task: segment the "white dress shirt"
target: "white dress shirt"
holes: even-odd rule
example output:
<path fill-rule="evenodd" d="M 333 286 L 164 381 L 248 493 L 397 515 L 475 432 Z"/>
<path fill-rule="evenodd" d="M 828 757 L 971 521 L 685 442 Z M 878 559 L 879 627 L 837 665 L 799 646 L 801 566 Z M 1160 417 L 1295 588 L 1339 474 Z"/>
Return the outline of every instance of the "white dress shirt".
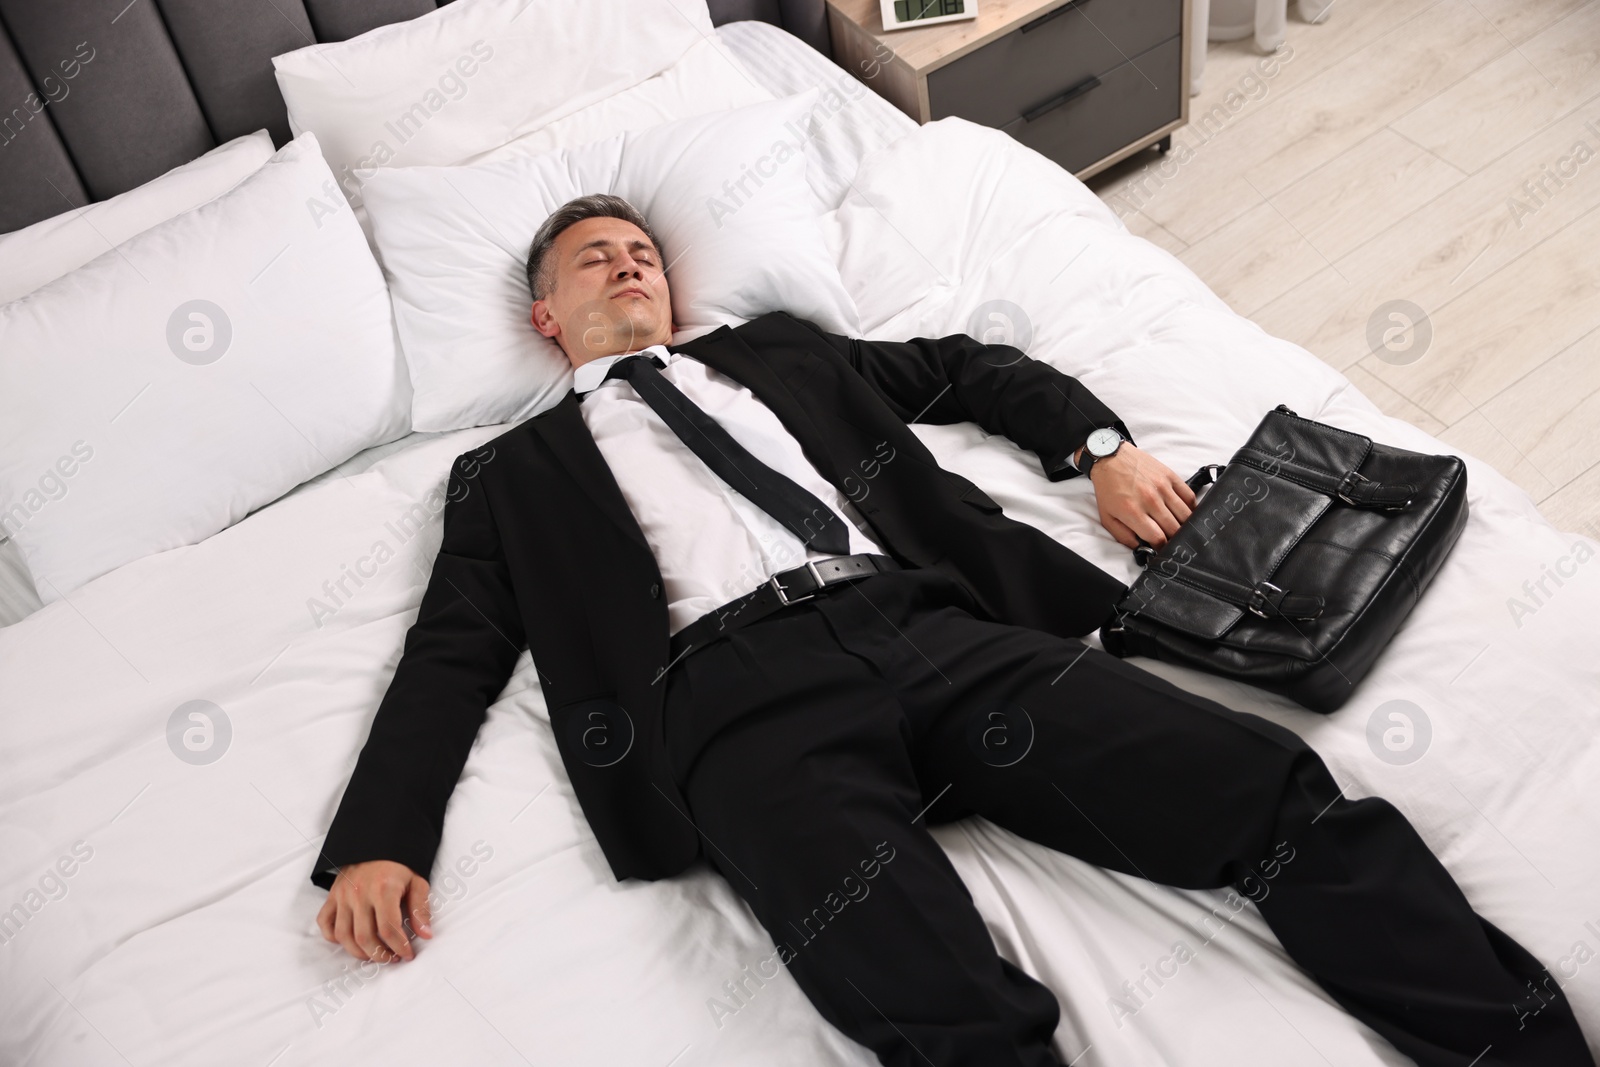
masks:
<path fill-rule="evenodd" d="M 671 634 L 721 605 L 751 591 L 777 573 L 829 554 L 815 551 L 713 472 L 664 422 L 625 379 L 602 380 L 620 354 L 591 361 L 575 369 L 574 390 L 582 397 L 581 414 L 654 554 L 665 586 Z M 659 356 L 666 366 L 659 372 L 715 420 L 751 454 L 806 489 L 845 519 L 852 553 L 884 553 L 870 536 L 850 501 L 821 476 L 774 413 L 741 384 L 689 356 L 653 344 L 640 354 Z"/>

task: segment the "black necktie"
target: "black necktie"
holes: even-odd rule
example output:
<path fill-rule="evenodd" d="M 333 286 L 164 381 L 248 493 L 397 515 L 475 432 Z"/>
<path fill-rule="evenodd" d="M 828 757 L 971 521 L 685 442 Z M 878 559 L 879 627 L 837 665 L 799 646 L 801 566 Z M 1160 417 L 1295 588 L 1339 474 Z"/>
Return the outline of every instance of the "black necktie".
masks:
<path fill-rule="evenodd" d="M 609 369 L 605 380 L 615 377 L 629 381 L 643 400 L 656 412 L 673 432 L 716 474 L 819 553 L 849 554 L 849 531 L 837 513 L 797 483 L 762 462 L 743 447 L 731 435 L 658 371 L 658 357 L 635 354 L 617 360 Z"/>

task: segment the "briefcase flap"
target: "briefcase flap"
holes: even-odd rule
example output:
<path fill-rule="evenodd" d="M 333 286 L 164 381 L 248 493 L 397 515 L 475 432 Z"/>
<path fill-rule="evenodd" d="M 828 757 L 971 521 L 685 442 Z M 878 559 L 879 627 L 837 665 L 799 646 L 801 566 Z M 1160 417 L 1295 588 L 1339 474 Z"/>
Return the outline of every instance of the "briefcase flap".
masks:
<path fill-rule="evenodd" d="M 1215 640 L 1232 628 L 1246 613 L 1245 607 L 1207 591 L 1200 579 L 1199 570 L 1256 584 L 1268 581 L 1291 550 L 1334 503 L 1328 496 L 1237 463 L 1228 467 L 1210 489 L 1201 494 L 1193 514 L 1172 540 L 1153 556 L 1122 602 L 1121 611 L 1142 615 L 1196 637 Z"/>
<path fill-rule="evenodd" d="M 1356 471 L 1373 447 L 1369 438 L 1343 431 L 1331 434 L 1315 424 L 1275 410 L 1269 413 L 1208 489 L 1201 491 L 1192 515 L 1166 545 L 1152 555 L 1119 606 L 1119 614 L 1137 614 L 1198 638 L 1217 641 L 1246 615 L 1246 607 L 1206 589 L 1200 571 L 1252 584 L 1268 582 L 1292 549 L 1335 502 L 1324 489 L 1313 488 L 1316 477 L 1327 482 L 1327 472 Z"/>

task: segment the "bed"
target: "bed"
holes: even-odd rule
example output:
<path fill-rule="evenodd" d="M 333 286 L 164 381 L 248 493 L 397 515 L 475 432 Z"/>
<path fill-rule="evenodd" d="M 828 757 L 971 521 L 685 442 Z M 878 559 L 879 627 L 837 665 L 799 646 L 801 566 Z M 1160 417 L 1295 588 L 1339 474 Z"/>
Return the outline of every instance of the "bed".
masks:
<path fill-rule="evenodd" d="M 306 878 L 416 611 L 441 536 L 437 513 L 400 537 L 388 524 L 439 492 L 453 460 L 506 430 L 490 425 L 403 435 L 362 451 L 201 541 L 131 560 L 0 629 L 0 907 L 12 919 L 0 929 L 0 1062 L 35 1064 L 659 1064 L 868 1065 L 873 1057 L 828 1027 L 783 973 L 740 997 L 733 985 L 773 947 L 733 890 L 702 866 L 667 882 L 616 882 L 583 818 L 553 742 L 535 667 L 525 650 L 479 735 L 451 802 L 435 871 L 435 938 L 405 966 L 360 965 L 320 938 L 312 920 L 324 896 Z M 1450 452 L 1440 440 L 1383 414 L 1336 370 L 1233 313 L 1173 256 L 1132 235 L 1084 185 L 997 134 L 953 119 L 919 128 L 870 93 L 858 93 L 818 137 L 809 178 L 825 208 L 820 225 L 868 336 L 897 337 L 994 330 L 1083 381 L 1122 415 L 1145 448 L 1182 473 L 1228 457 L 1274 404 L 1416 451 Z M 1600 663 L 1593 651 L 1600 585 L 1592 543 L 1543 521 L 1524 492 L 1469 455 L 1471 521 L 1434 585 L 1347 706 L 1323 718 L 1249 686 L 1151 661 L 1135 662 L 1185 688 L 1291 727 L 1318 749 L 1350 796 L 1382 794 L 1409 816 L 1481 912 L 1537 954 L 1567 991 L 1596 1051 L 1600 1043 Z M 1342 1011 L 1290 962 L 1252 905 L 1227 892 L 1185 892 L 1106 872 L 973 819 L 935 828 L 1005 955 L 1056 991 L 1064 1008 L 1055 1051 L 1072 1065 L 1398 1065 L 1411 1062 Z M 1012 515 L 1038 526 L 1126 582 L 1136 564 L 1103 530 L 1084 486 L 1046 482 L 1030 455 L 969 425 L 915 428 L 944 464 L 978 483 Z M 816 50 L 773 24 L 733 20 L 715 31 L 762 93 L 783 97 L 845 76 Z M 175 759 L 167 728 L 175 709 L 197 700 L 222 713 L 230 735 L 223 758 L 203 765 Z M 391 536 L 394 556 L 328 619 L 307 618 L 307 602 L 378 537 Z M 1415 733 L 1404 757 L 1377 741 L 1399 713 Z M 1525 590 L 1553 568 L 1565 577 L 1536 598 Z M 1179 940 L 1193 957 L 1170 967 Z"/>

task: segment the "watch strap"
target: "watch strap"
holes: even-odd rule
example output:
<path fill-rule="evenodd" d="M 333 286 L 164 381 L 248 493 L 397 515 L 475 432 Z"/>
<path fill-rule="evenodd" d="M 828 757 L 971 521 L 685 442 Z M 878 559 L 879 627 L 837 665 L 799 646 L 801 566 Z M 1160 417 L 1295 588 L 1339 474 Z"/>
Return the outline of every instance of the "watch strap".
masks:
<path fill-rule="evenodd" d="M 1095 463 L 1100 459 L 1116 455 L 1127 441 L 1127 437 L 1117 430 L 1119 439 L 1115 448 L 1104 457 L 1096 455 L 1089 447 L 1086 441 L 1082 448 L 1081 455 L 1075 466 L 1083 476 L 1088 477 Z M 1115 426 L 1109 428 L 1115 430 Z"/>
<path fill-rule="evenodd" d="M 1084 459 L 1074 460 L 1074 455 L 1082 446 L 1084 457 L 1088 455 L 1087 441 L 1085 440 L 1070 446 L 1063 445 L 1059 451 L 1039 452 L 1044 475 L 1051 481 L 1061 481 L 1085 475 L 1079 464 Z M 1134 438 L 1124 427 L 1124 423 L 1114 418 L 1102 424 L 1116 430 L 1124 443 L 1132 445 L 1137 444 Z"/>

